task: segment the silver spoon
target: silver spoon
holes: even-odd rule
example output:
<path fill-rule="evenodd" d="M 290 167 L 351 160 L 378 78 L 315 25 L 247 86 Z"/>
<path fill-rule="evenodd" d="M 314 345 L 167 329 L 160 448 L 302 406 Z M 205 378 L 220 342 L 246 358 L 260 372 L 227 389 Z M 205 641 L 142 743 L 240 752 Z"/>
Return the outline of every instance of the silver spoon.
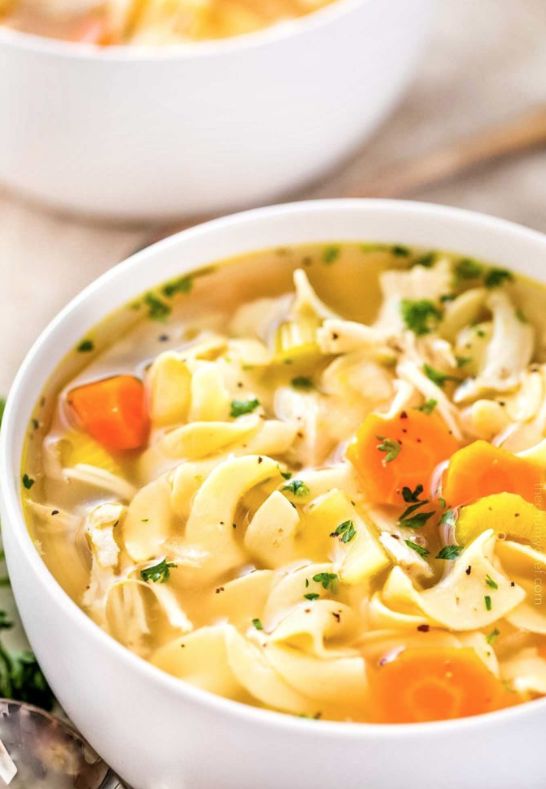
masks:
<path fill-rule="evenodd" d="M 125 789 L 123 784 L 77 732 L 68 723 L 29 704 L 0 698 L 0 787 L 8 786 L 12 789 Z"/>

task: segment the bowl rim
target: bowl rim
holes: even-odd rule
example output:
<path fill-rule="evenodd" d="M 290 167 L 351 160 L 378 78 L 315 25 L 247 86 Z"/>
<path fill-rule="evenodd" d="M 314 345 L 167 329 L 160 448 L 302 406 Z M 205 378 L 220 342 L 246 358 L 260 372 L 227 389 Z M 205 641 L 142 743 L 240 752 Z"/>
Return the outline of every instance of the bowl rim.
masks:
<path fill-rule="evenodd" d="M 89 298 L 119 278 L 127 279 L 133 270 L 146 265 L 164 251 L 183 247 L 190 239 L 202 237 L 230 227 L 244 231 L 245 227 L 289 216 L 354 212 L 408 215 L 413 219 L 475 227 L 534 246 L 546 256 L 546 235 L 521 225 L 481 213 L 436 204 L 405 201 L 357 198 L 302 201 L 250 210 L 215 219 L 180 232 L 136 253 L 102 274 L 72 299 L 48 325 L 32 346 L 21 365 L 8 395 L 0 437 L 0 495 L 5 518 L 3 527 L 17 543 L 38 582 L 72 626 L 145 681 L 158 685 L 183 702 L 205 706 L 212 712 L 250 724 L 323 738 L 364 740 L 370 737 L 391 740 L 402 737 L 419 741 L 423 735 L 439 737 L 481 728 L 515 723 L 533 712 L 546 711 L 546 697 L 505 709 L 466 718 L 413 724 L 381 724 L 362 722 L 315 721 L 273 710 L 255 707 L 222 697 L 175 678 L 136 655 L 105 632 L 72 600 L 49 570 L 31 538 L 21 507 L 19 483 L 21 457 L 15 450 L 17 429 L 21 419 L 26 426 L 30 413 L 18 413 L 19 394 L 23 395 L 28 381 L 34 378 L 34 369 L 46 352 L 52 336 L 73 314 L 81 312 Z M 108 308 L 83 329 L 89 329 L 112 311 Z M 125 297 L 119 300 L 120 306 L 127 301 Z M 305 230 L 301 243 L 305 243 Z"/>
<path fill-rule="evenodd" d="M 116 45 L 104 47 L 86 43 L 65 41 L 12 29 L 0 23 L 0 46 L 36 53 L 64 58 L 88 61 L 138 63 L 146 62 L 179 61 L 227 56 L 250 50 L 255 50 L 286 41 L 300 35 L 318 30 L 374 1 L 372 0 L 334 0 L 330 4 L 295 19 L 267 26 L 256 31 L 226 38 L 197 41 L 189 41 L 166 45 Z"/>

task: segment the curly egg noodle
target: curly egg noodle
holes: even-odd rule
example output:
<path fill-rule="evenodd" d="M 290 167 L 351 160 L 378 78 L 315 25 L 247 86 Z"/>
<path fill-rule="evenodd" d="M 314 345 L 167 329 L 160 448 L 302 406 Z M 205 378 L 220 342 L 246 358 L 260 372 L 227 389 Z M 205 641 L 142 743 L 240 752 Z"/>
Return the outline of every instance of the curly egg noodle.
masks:
<path fill-rule="evenodd" d="M 166 45 L 195 40 L 221 39 L 250 33 L 276 24 L 289 22 L 331 4 L 332 0 L 0 0 L 0 22 L 10 27 L 43 36 L 106 46 L 123 44 L 142 45 Z"/>
<path fill-rule="evenodd" d="M 135 653 L 180 680 L 233 700 L 296 715 L 345 721 L 412 722 L 476 715 L 546 695 L 546 601 L 542 590 L 546 564 L 546 329 L 543 286 L 500 269 L 453 255 L 374 244 L 333 244 L 261 252 L 169 282 L 147 294 L 89 333 L 55 373 L 33 418 L 21 478 L 30 531 L 55 577 L 98 625 Z"/>

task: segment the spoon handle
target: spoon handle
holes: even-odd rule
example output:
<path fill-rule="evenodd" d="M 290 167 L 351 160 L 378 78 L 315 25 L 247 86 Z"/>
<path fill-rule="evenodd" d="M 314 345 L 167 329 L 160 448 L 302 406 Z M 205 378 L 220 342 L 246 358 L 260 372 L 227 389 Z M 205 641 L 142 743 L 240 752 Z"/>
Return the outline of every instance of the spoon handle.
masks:
<path fill-rule="evenodd" d="M 400 197 L 413 194 L 427 187 L 442 183 L 471 170 L 476 169 L 500 159 L 507 158 L 546 145 L 546 106 L 541 106 L 525 114 L 475 133 L 464 139 L 453 143 L 415 159 L 401 162 L 388 168 L 383 174 L 357 185 L 349 186 L 346 190 L 342 189 L 345 197 Z"/>

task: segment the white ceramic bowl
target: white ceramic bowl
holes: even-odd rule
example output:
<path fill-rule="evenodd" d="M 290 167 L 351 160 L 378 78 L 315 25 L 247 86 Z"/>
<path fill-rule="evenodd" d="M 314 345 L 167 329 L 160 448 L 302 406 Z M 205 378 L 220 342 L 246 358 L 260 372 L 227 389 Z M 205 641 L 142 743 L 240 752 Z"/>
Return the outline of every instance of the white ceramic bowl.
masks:
<path fill-rule="evenodd" d="M 484 716 L 456 721 L 405 726 L 316 722 L 240 705 L 179 682 L 133 655 L 104 633 L 71 601 L 48 571 L 27 532 L 21 510 L 19 486 L 22 447 L 32 408 L 53 368 L 95 323 L 121 304 L 159 282 L 214 261 L 261 248 L 308 242 L 374 240 L 452 250 L 498 263 L 538 278 L 546 278 L 546 236 L 493 218 L 438 206 L 386 201 L 328 201 L 267 208 L 219 220 L 182 233 L 145 250 L 107 273 L 82 293 L 55 319 L 28 355 L 13 386 L 5 414 L 0 447 L 0 473 L 4 539 L 12 585 L 27 633 L 45 672 L 65 710 L 98 752 L 137 789 L 312 789 L 327 786 L 349 789 L 419 789 L 433 785 L 448 789 L 474 789 L 478 787 L 545 789 L 546 767 L 543 746 L 546 723 L 546 699 Z"/>
<path fill-rule="evenodd" d="M 289 24 L 234 39 L 158 48 L 113 47 L 100 50 L 87 45 L 48 40 L 0 28 L 0 181 L 28 196 L 65 210 L 120 219 L 166 219 L 186 214 L 201 215 L 263 204 L 313 179 L 330 168 L 377 128 L 405 87 L 423 43 L 423 35 L 433 0 L 338 0 L 329 7 Z"/>

